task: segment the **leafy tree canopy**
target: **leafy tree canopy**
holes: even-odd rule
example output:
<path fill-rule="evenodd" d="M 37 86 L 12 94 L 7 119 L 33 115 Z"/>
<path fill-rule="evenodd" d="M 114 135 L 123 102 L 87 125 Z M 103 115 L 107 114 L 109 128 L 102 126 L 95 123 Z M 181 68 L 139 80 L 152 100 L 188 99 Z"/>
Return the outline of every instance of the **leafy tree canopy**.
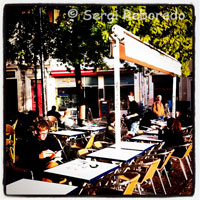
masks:
<path fill-rule="evenodd" d="M 86 67 L 91 66 L 95 68 L 105 66 L 103 58 L 109 56 L 110 49 L 109 46 L 109 36 L 111 29 L 114 24 L 118 24 L 129 31 L 138 36 L 143 40 L 158 48 L 177 59 L 181 62 L 183 75 L 188 76 L 190 73 L 188 65 L 193 56 L 193 7 L 188 5 L 157 5 L 145 6 L 133 5 L 117 6 L 89 5 L 67 5 L 52 6 L 46 5 L 41 8 L 43 14 L 39 17 L 38 6 L 7 6 L 5 10 L 6 28 L 6 55 L 8 59 L 15 60 L 23 59 L 28 65 L 33 64 L 33 60 L 37 57 L 42 49 L 45 60 L 51 56 L 76 67 L 81 64 Z M 55 8 L 60 10 L 60 15 L 57 20 L 57 24 L 49 23 L 48 14 L 50 10 Z M 74 11 L 77 16 L 73 15 Z"/>

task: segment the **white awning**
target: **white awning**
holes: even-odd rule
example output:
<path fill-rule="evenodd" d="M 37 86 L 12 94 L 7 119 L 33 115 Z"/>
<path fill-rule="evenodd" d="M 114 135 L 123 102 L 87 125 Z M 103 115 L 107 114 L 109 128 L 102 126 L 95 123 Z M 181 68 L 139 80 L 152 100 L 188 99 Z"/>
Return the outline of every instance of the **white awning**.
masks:
<path fill-rule="evenodd" d="M 120 59 L 126 60 L 133 63 L 138 64 L 144 67 L 146 67 L 168 74 L 172 74 L 181 75 L 181 63 L 177 60 L 171 56 L 162 51 L 157 49 L 151 45 L 147 43 L 142 41 L 136 36 L 132 34 L 132 33 L 117 25 L 114 25 L 112 29 L 117 35 L 121 37 L 120 40 Z"/>

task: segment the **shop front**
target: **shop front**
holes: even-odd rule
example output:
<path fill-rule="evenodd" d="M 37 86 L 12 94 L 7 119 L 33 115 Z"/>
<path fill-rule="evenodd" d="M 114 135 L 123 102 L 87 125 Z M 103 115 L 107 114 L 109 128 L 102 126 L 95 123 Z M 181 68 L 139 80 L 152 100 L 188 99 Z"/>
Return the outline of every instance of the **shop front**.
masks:
<path fill-rule="evenodd" d="M 112 111 L 114 110 L 114 78 L 113 71 L 99 71 L 95 72 L 87 72 L 86 74 L 82 73 L 82 81 L 84 92 L 84 96 L 86 104 L 86 111 L 90 108 L 92 112 L 93 118 L 97 118 L 101 116 L 100 109 L 100 101 L 109 101 L 109 110 Z M 62 113 L 67 109 L 71 109 L 76 110 L 78 97 L 77 97 L 75 77 L 73 73 L 63 73 L 60 76 L 53 72 L 52 71 L 52 75 L 55 79 L 56 97 L 56 102 L 57 110 Z M 121 110 L 127 110 L 127 97 L 130 91 L 134 91 L 134 74 L 129 72 L 121 72 Z"/>

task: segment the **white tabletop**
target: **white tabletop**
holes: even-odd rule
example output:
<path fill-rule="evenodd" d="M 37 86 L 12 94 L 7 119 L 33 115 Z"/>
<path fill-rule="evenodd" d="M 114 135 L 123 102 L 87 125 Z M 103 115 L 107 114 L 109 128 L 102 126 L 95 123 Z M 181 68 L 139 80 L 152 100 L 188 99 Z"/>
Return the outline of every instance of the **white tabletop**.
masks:
<path fill-rule="evenodd" d="M 71 193 L 78 188 L 77 186 L 65 185 L 66 184 L 51 183 L 42 181 L 26 179 L 21 179 L 6 186 L 6 191 L 7 195 L 65 195 Z"/>
<path fill-rule="evenodd" d="M 153 147 L 155 145 L 153 144 L 148 143 L 134 142 L 127 142 L 123 141 L 122 143 L 121 141 L 120 148 L 125 149 L 137 150 L 141 151 L 145 151 Z M 113 148 L 111 147 L 116 147 L 116 144 L 114 144 L 109 147 Z"/>
<path fill-rule="evenodd" d="M 152 130 L 148 130 L 144 131 L 145 134 L 152 135 L 158 135 L 159 131 L 158 129 L 154 129 Z"/>
<path fill-rule="evenodd" d="M 82 126 L 84 127 L 79 127 L 74 129 L 74 130 L 87 131 L 101 131 L 106 130 L 106 127 L 100 126 Z"/>
<path fill-rule="evenodd" d="M 140 140 L 141 142 L 141 140 L 145 141 L 154 142 L 161 142 L 164 140 L 159 140 L 158 137 L 158 135 L 141 135 L 133 137 L 130 139 L 135 141 L 136 140 Z"/>
<path fill-rule="evenodd" d="M 158 120 L 155 119 L 150 121 L 152 122 L 150 123 L 158 125 L 163 127 L 167 125 L 167 122 L 166 121 Z"/>
<path fill-rule="evenodd" d="M 113 161 L 126 162 L 128 162 L 132 160 L 141 155 L 142 155 L 143 151 L 133 150 L 117 148 L 111 148 L 107 147 L 107 148 L 102 149 L 92 153 L 88 154 L 87 157 L 94 158 L 98 158 L 105 159 Z"/>
<path fill-rule="evenodd" d="M 83 135 L 86 133 L 84 132 L 77 131 L 71 130 L 61 130 L 63 131 L 51 132 L 50 133 L 50 134 L 57 135 L 66 136 L 71 137 L 80 136 L 78 135 Z"/>
<path fill-rule="evenodd" d="M 112 171 L 117 170 L 115 169 L 119 168 L 119 165 L 117 165 L 109 163 L 99 162 L 87 160 L 80 159 L 76 159 L 71 161 L 60 165 L 50 169 L 45 170 L 45 172 L 56 174 L 68 177 L 76 178 L 84 181 L 91 182 L 95 181 L 96 180 Z"/>
<path fill-rule="evenodd" d="M 183 131 L 188 129 L 193 127 L 192 126 L 192 125 L 189 126 L 180 128 L 182 129 L 180 130 L 184 130 Z"/>

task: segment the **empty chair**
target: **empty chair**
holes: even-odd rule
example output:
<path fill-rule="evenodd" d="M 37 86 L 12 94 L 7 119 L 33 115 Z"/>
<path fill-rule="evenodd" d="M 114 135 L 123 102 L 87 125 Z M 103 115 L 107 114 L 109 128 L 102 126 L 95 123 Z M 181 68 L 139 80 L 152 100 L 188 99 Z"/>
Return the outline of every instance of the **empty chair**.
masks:
<path fill-rule="evenodd" d="M 140 174 L 135 172 L 133 173 L 131 173 L 131 175 L 128 173 L 115 173 L 109 176 L 109 180 L 108 181 L 105 185 L 97 187 L 93 187 L 88 191 L 93 195 L 98 195 L 98 196 L 102 195 L 107 196 L 132 195 L 140 177 Z M 108 176 L 105 177 L 108 178 Z M 128 177 L 132 176 L 131 177 L 131 178 Z"/>
<path fill-rule="evenodd" d="M 101 149 L 111 145 L 113 143 L 111 143 L 104 141 L 95 141 L 93 145 L 94 148 L 97 149 Z"/>
<path fill-rule="evenodd" d="M 188 143 L 184 145 L 177 146 L 176 149 L 185 147 L 186 149 L 184 154 L 182 155 L 184 156 L 172 155 L 172 159 L 177 160 L 179 160 L 181 168 L 183 172 L 184 176 L 186 180 L 188 179 L 187 176 L 183 162 L 184 158 L 185 159 L 187 163 L 190 170 L 191 174 L 193 174 L 192 167 L 191 169 L 189 158 L 188 158 L 190 153 L 192 149 L 192 143 Z"/>
<path fill-rule="evenodd" d="M 77 144 L 73 144 L 71 147 L 72 149 L 75 148 L 73 149 L 78 149 L 77 155 L 79 156 L 77 157 L 81 157 L 86 155 L 87 154 L 88 154 L 92 147 L 94 143 L 95 136 L 94 134 L 90 136 L 90 138 L 87 143 L 85 147 L 81 147 L 83 146 Z"/>
<path fill-rule="evenodd" d="M 155 188 L 153 181 L 153 179 L 152 179 L 156 171 L 161 160 L 162 159 L 145 159 L 143 160 L 139 160 L 141 161 L 136 164 L 132 164 L 134 165 L 130 167 L 130 172 L 134 172 L 137 171 L 141 176 L 138 181 L 137 185 L 138 185 L 139 194 L 141 194 L 141 188 L 143 183 L 149 180 L 150 180 L 155 195 L 157 194 Z"/>
<path fill-rule="evenodd" d="M 170 159 L 174 151 L 174 149 L 171 149 L 173 150 L 162 152 L 157 154 L 158 157 L 164 157 L 161 160 L 161 161 L 157 169 L 157 172 L 162 185 L 163 190 L 165 194 L 167 194 L 163 183 L 161 175 L 162 173 L 162 171 L 164 171 L 167 178 L 168 182 L 170 186 L 171 187 L 172 187 L 167 171 L 165 166 L 166 166 Z"/>

